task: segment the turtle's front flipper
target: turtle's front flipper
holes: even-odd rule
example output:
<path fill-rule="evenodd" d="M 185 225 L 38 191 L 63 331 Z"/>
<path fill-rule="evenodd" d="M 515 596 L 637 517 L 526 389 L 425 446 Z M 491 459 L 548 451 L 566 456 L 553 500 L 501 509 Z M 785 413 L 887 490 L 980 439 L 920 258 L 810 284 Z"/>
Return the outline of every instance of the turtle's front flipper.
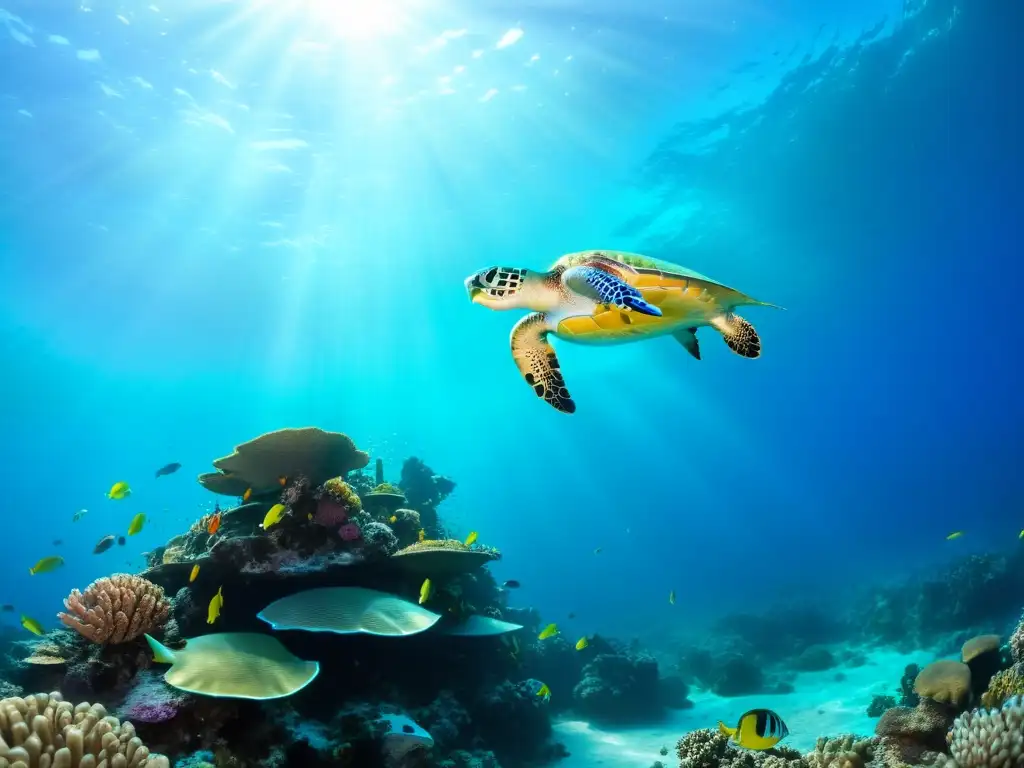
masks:
<path fill-rule="evenodd" d="M 534 390 L 536 394 L 558 410 L 565 413 L 574 413 L 575 404 L 566 388 L 557 357 L 553 348 L 547 338 L 552 329 L 546 317 L 540 313 L 533 313 L 521 319 L 514 327 L 511 334 L 511 349 L 514 360 L 525 380 Z"/>
<path fill-rule="evenodd" d="M 640 313 L 658 317 L 662 316 L 662 311 L 645 300 L 639 291 L 620 278 L 602 269 L 592 266 L 577 266 L 566 270 L 563 276 L 564 283 L 571 290 L 582 295 L 592 298 L 602 304 L 609 304 L 620 310 L 630 309 Z"/>
<path fill-rule="evenodd" d="M 747 358 L 758 358 L 761 353 L 761 343 L 757 332 L 752 324 L 740 316 L 731 313 L 719 315 L 711 319 L 710 324 L 720 332 L 729 348 L 737 354 Z"/>

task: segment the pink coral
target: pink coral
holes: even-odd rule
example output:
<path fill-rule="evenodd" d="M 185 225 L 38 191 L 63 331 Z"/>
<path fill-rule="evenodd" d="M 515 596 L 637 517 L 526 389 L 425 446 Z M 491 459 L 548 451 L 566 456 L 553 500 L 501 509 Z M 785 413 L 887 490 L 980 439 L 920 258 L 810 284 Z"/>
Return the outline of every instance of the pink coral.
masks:
<path fill-rule="evenodd" d="M 93 642 L 101 644 L 117 644 L 131 641 L 145 633 L 151 633 L 167 621 L 170 606 L 161 587 L 141 577 L 128 574 L 116 574 L 96 580 L 83 593 L 74 588 L 64 602 L 67 613 L 62 612 L 57 615 L 63 623 Z"/>
<path fill-rule="evenodd" d="M 333 528 L 342 524 L 348 520 L 348 508 L 328 494 L 324 494 L 319 499 L 314 517 L 314 522 L 322 526 Z"/>
<path fill-rule="evenodd" d="M 343 541 L 350 542 L 360 539 L 361 535 L 360 528 L 355 523 L 349 522 L 340 527 L 338 532 Z"/>

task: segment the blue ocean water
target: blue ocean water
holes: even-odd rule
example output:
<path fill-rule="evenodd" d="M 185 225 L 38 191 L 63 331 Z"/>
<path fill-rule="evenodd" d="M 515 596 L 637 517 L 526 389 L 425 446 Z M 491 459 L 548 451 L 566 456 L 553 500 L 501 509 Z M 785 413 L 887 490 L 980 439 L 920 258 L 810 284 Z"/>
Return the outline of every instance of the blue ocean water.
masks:
<path fill-rule="evenodd" d="M 5 601 L 51 625 L 66 593 L 114 570 L 139 570 L 143 553 L 185 529 L 216 500 L 193 479 L 238 443 L 279 427 L 311 425 L 346 432 L 396 475 L 403 459 L 414 454 L 459 484 L 441 514 L 459 535 L 475 530 L 505 553 L 494 574 L 524 583 L 516 599 L 554 618 L 573 612 L 580 629 L 644 637 L 691 627 L 733 609 L 760 610 L 797 599 L 833 605 L 858 589 L 972 552 L 1014 548 L 1023 524 L 1015 287 L 1021 276 L 1021 61 L 1009 41 L 1022 19 L 1020 5 L 1006 0 L 948 3 L 670 2 L 403 3 L 392 14 L 327 2 L 5 2 L 0 13 L 0 335 L 4 351 Z M 669 339 L 598 349 L 555 342 L 578 412 L 560 415 L 530 393 L 511 362 L 507 334 L 520 312 L 495 313 L 469 303 L 463 278 L 493 263 L 544 269 L 561 253 L 609 247 L 666 258 L 787 308 L 748 310 L 765 346 L 760 361 L 740 360 L 706 329 L 699 364 Z M 98 538 L 123 531 L 140 510 L 150 521 L 125 547 L 93 556 Z M 28 566 L 54 552 L 68 562 L 61 571 L 30 578 Z M 119 479 L 132 483 L 133 496 L 118 503 L 103 495 Z M 157 467 L 181 461 L 179 473 L 154 479 Z"/>

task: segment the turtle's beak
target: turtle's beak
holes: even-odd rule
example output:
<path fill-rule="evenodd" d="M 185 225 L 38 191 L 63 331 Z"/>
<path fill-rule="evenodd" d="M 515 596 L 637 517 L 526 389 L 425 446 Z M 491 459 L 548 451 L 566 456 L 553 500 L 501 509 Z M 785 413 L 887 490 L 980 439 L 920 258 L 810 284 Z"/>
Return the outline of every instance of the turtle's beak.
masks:
<path fill-rule="evenodd" d="M 480 298 L 486 295 L 480 283 L 478 275 L 474 274 L 465 280 L 465 286 L 471 302 L 478 303 Z"/>

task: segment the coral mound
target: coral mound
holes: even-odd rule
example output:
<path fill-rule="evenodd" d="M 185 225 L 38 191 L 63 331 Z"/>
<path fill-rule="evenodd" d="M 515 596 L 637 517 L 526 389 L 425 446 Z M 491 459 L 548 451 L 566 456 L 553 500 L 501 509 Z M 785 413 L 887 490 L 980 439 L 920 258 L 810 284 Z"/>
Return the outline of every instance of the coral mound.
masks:
<path fill-rule="evenodd" d="M 128 574 L 116 574 L 96 580 L 88 586 L 84 594 L 75 588 L 64 602 L 67 613 L 62 612 L 57 615 L 63 623 L 91 641 L 101 644 L 117 644 L 131 641 L 146 633 L 150 633 L 167 621 L 170 606 L 162 588 L 142 577 Z"/>
<path fill-rule="evenodd" d="M 280 489 L 280 478 L 294 479 L 305 476 L 312 486 L 318 486 L 328 480 L 365 467 L 369 460 L 368 454 L 356 448 L 354 442 L 346 435 L 313 427 L 300 428 L 288 428 L 267 433 L 237 446 L 231 455 L 214 460 L 213 464 L 218 472 L 201 475 L 198 481 L 211 492 L 229 495 L 240 495 L 250 488 L 257 495 Z"/>
<path fill-rule="evenodd" d="M 0 768 L 169 768 L 169 761 L 164 757 L 152 755 L 136 735 L 133 725 L 107 716 L 106 710 L 98 704 L 83 703 L 75 706 L 63 701 L 59 693 L 0 699 Z"/>
<path fill-rule="evenodd" d="M 914 685 L 914 691 L 921 696 L 930 698 L 939 702 L 951 704 L 959 704 L 967 698 L 971 687 L 971 675 L 970 668 L 965 664 L 957 661 L 947 660 L 939 660 L 928 665 L 919 673 Z"/>

